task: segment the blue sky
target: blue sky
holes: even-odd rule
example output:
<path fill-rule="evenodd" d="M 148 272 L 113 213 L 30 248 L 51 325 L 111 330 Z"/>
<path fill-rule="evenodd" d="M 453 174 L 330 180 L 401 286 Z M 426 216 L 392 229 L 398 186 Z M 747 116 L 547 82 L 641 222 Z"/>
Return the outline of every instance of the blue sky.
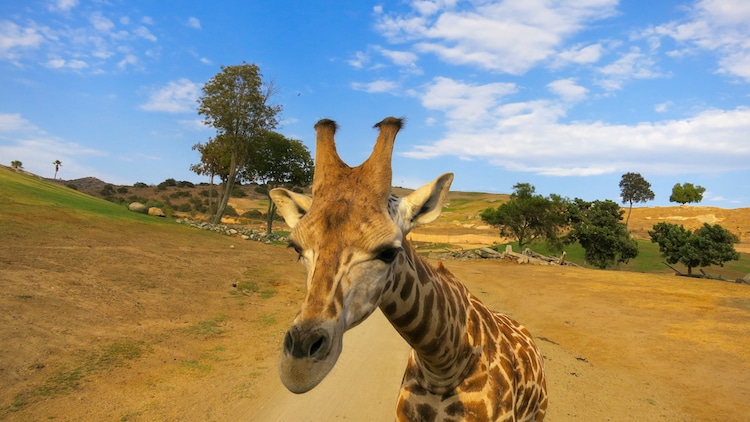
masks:
<path fill-rule="evenodd" d="M 212 136 L 214 131 L 202 125 L 195 104 L 204 83 L 226 65 L 255 62 L 279 90 L 273 101 L 283 107 L 279 132 L 302 141 L 314 152 L 314 123 L 322 117 L 338 121 L 337 142 L 342 159 L 355 166 L 368 157 L 376 135 L 372 125 L 388 115 L 408 118 L 397 140 L 394 162 L 394 185 L 416 187 L 450 170 L 456 174 L 453 190 L 509 193 L 517 182 L 533 183 L 538 193 L 620 201 L 618 183 L 625 172 L 638 172 L 651 183 L 657 199 L 646 205 L 667 205 L 673 184 L 689 182 L 708 188 L 701 205 L 750 208 L 750 4 L 747 0 L 657 1 L 574 0 L 568 1 L 248 1 L 30 0 L 0 2 L 0 164 L 21 160 L 26 170 L 51 178 L 54 159 L 62 161 L 59 177 L 66 179 L 93 176 L 114 184 L 158 183 L 166 179 L 206 181 L 188 169 L 200 159 L 191 146 Z"/>

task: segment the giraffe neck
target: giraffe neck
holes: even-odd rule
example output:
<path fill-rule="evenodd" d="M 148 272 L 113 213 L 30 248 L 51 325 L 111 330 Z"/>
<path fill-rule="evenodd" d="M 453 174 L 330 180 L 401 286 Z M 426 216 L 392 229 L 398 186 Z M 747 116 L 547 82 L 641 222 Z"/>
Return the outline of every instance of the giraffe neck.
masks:
<path fill-rule="evenodd" d="M 449 273 L 441 264 L 436 270 L 418 256 L 405 239 L 402 252 L 383 293 L 380 308 L 400 335 L 411 345 L 420 376 L 420 383 L 425 388 L 437 393 L 445 392 L 455 388 L 472 368 L 479 352 L 470 343 L 467 310 L 472 304 L 468 290 Z"/>

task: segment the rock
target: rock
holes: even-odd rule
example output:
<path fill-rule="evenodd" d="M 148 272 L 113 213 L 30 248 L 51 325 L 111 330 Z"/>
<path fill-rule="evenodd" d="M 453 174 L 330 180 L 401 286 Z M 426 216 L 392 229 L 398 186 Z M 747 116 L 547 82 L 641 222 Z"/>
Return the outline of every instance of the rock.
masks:
<path fill-rule="evenodd" d="M 165 217 L 165 214 L 161 208 L 156 207 L 152 207 L 148 209 L 148 215 L 156 216 L 161 217 Z"/>
<path fill-rule="evenodd" d="M 484 247 L 477 249 L 475 252 L 479 257 L 484 258 L 502 258 L 502 255 L 496 251 L 492 249 Z"/>
<path fill-rule="evenodd" d="M 146 212 L 146 206 L 143 204 L 139 202 L 133 202 L 128 205 L 128 209 L 131 211 L 136 212 L 142 212 L 140 213 Z"/>

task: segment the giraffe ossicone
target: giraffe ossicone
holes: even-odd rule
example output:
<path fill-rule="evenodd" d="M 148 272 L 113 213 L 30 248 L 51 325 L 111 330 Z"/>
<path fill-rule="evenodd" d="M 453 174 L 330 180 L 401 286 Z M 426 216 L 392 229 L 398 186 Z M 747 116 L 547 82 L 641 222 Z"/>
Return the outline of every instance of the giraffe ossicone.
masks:
<path fill-rule="evenodd" d="M 279 366 L 281 380 L 291 392 L 304 393 L 315 387 L 333 368 L 341 352 L 344 332 L 357 325 L 379 307 L 397 331 L 412 347 L 396 406 L 396 419 L 400 421 L 542 421 L 547 405 L 546 381 L 542 357 L 529 332 L 517 322 L 504 315 L 492 312 L 474 296 L 441 263 L 435 269 L 415 253 L 405 237 L 412 229 L 435 220 L 440 214 L 453 178 L 453 173 L 446 173 L 402 198 L 390 195 L 392 178 L 391 159 L 396 136 L 404 120 L 390 117 L 375 125 L 379 131 L 372 155 L 358 167 L 349 167 L 337 154 L 334 140 L 337 124 L 329 119 L 316 123 L 316 166 L 312 187 L 312 198 L 283 189 L 272 189 L 271 196 L 291 230 L 288 243 L 299 255 L 307 270 L 307 292 L 299 313 L 285 336 Z"/>

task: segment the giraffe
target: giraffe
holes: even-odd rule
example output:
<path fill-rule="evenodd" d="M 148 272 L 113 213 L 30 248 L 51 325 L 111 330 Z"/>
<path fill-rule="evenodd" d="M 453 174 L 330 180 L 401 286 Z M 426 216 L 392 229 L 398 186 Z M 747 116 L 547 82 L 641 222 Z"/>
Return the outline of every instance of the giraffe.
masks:
<path fill-rule="evenodd" d="M 390 117 L 375 125 L 379 132 L 372 154 L 364 163 L 352 169 L 337 154 L 334 139 L 338 124 L 325 118 L 316 124 L 316 164 L 311 197 L 280 188 L 270 191 L 279 212 L 291 228 L 288 245 L 297 252 L 307 271 L 307 293 L 293 324 L 285 335 L 279 365 L 280 379 L 294 393 L 306 393 L 323 380 L 335 364 L 341 352 L 343 332 L 357 325 L 379 308 L 397 331 L 412 347 L 396 405 L 396 421 L 543 421 L 547 405 L 546 382 L 542 356 L 526 328 L 507 316 L 491 311 L 440 263 L 434 268 L 417 255 L 405 237 L 414 227 L 434 221 L 439 215 L 454 176 L 449 172 L 400 199 L 390 194 L 392 177 L 391 160 L 396 135 L 402 127 L 404 120 Z"/>

